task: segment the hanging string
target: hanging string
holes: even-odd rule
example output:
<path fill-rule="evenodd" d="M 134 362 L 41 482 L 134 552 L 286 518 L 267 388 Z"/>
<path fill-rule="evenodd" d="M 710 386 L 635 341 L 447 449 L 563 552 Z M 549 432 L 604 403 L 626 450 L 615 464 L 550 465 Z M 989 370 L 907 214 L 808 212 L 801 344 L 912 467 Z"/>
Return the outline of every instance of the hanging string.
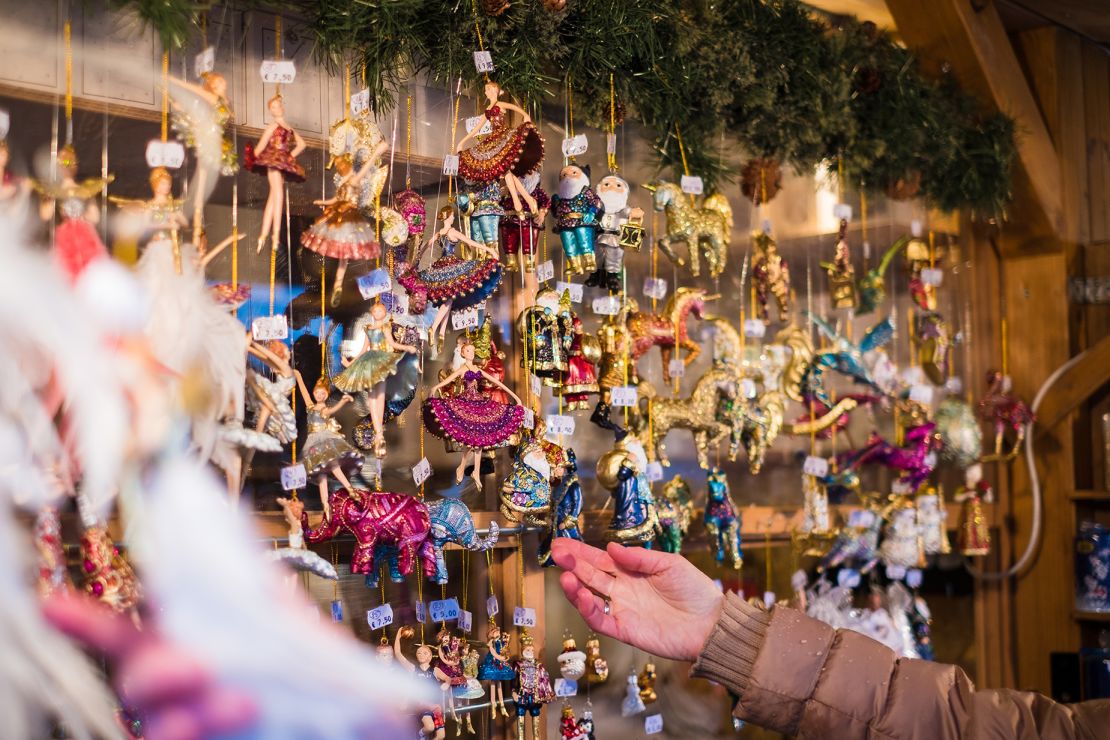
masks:
<path fill-rule="evenodd" d="M 675 131 L 680 153 L 684 173 L 686 176 L 690 176 L 690 172 L 680 128 L 677 122 L 675 124 Z M 695 195 L 691 193 L 689 197 L 692 206 L 696 203 Z"/>
<path fill-rule="evenodd" d="M 161 113 L 161 141 L 164 143 L 168 141 L 168 120 L 169 102 L 168 89 L 169 51 L 164 51 L 162 58 L 162 90 Z"/>
<path fill-rule="evenodd" d="M 410 167 L 411 157 L 412 131 L 413 97 L 410 93 L 406 100 L 406 132 L 405 155 L 406 166 L 405 189 L 411 189 L 411 171 Z M 392 265 L 390 270 L 392 274 Z"/>
<path fill-rule="evenodd" d="M 65 63 L 65 107 L 66 129 L 66 144 L 72 144 L 73 81 L 73 61 L 71 31 L 71 22 L 67 19 L 64 24 L 63 31 L 63 36 Z"/>
<path fill-rule="evenodd" d="M 418 601 L 423 602 L 422 584 L 423 580 L 422 573 L 419 573 L 419 568 L 416 576 L 417 584 L 417 591 Z M 420 639 L 421 643 L 425 643 L 424 621 L 420 621 Z M 384 564 L 383 567 L 383 577 L 381 581 L 383 585 L 383 604 L 384 602 Z M 425 606 L 425 619 L 426 617 L 426 604 Z"/>
<path fill-rule="evenodd" d="M 270 250 L 269 269 L 269 315 L 273 317 L 275 310 L 275 293 L 276 271 L 276 257 L 277 251 L 276 247 Z"/>
<path fill-rule="evenodd" d="M 765 546 L 766 584 L 765 591 L 772 592 L 772 578 L 773 574 L 772 567 L 771 525 L 769 518 L 765 535 Z"/>
<path fill-rule="evenodd" d="M 519 586 L 519 595 L 520 605 L 522 608 L 526 607 L 526 601 L 524 585 L 524 561 L 523 534 L 518 535 L 517 551 Z"/>
<path fill-rule="evenodd" d="M 208 46 L 208 11 L 206 11 L 200 15 L 199 22 L 201 37 L 201 48 L 205 50 Z"/>
<path fill-rule="evenodd" d="M 231 254 L 231 272 L 232 290 L 235 291 L 238 287 L 238 177 L 232 177 L 232 234 L 233 240 L 230 246 Z M 234 144 L 237 148 L 237 134 L 233 125 Z"/>
<path fill-rule="evenodd" d="M 619 169 L 616 152 L 616 132 L 615 109 L 615 92 L 614 73 L 610 72 L 610 121 L 609 132 L 612 138 L 611 147 L 612 151 L 607 152 L 608 166 L 610 173 L 616 173 Z"/>
<path fill-rule="evenodd" d="M 284 58 L 283 42 L 283 20 L 281 15 L 275 15 L 275 22 L 274 56 L 278 58 Z M 281 95 L 281 83 L 276 83 L 276 94 Z"/>
<path fill-rule="evenodd" d="M 867 210 L 868 210 L 866 193 L 861 185 L 860 194 L 861 237 L 864 247 L 864 270 L 869 269 L 870 261 L 870 246 L 868 242 L 867 231 Z"/>
<path fill-rule="evenodd" d="M 344 115 L 345 118 L 350 115 L 351 107 L 351 102 L 350 79 L 351 81 L 350 67 L 349 63 L 344 66 L 344 102 L 345 100 Z"/>

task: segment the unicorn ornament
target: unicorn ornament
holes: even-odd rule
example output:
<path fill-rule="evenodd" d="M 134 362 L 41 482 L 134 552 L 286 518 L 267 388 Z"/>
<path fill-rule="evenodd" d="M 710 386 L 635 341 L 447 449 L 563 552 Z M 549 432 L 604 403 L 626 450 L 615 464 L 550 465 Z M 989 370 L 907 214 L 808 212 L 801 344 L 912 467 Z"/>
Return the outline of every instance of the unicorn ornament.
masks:
<path fill-rule="evenodd" d="M 697 277 L 701 274 L 701 258 L 703 253 L 710 277 L 717 278 L 724 271 L 733 223 L 732 209 L 726 197 L 718 193 L 706 197 L 700 207 L 694 206 L 676 184 L 664 181 L 643 186 L 653 193 L 653 206 L 655 211 L 666 213 L 666 227 L 664 235 L 657 239 L 657 246 L 678 267 L 687 267 L 692 276 Z M 675 252 L 674 246 L 678 241 L 687 245 L 688 258 L 684 259 Z"/>

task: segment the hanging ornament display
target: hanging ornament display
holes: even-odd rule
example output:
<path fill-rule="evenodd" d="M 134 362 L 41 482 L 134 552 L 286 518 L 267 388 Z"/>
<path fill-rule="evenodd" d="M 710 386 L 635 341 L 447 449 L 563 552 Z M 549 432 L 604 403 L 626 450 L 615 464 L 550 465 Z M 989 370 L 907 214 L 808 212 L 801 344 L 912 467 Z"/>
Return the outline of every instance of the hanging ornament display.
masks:
<path fill-rule="evenodd" d="M 885 301 L 886 295 L 885 274 L 895 255 L 908 244 L 909 239 L 903 238 L 896 242 L 886 251 L 877 265 L 869 270 L 860 278 L 858 287 L 859 303 L 856 309 L 856 314 L 867 314 L 873 312 Z"/>
<path fill-rule="evenodd" d="M 558 477 L 551 464 L 545 443 L 546 425 L 541 417 L 535 416 L 533 429 L 524 434 L 515 454 L 510 472 L 501 487 L 501 514 L 510 522 L 522 521 L 534 526 L 547 526 L 551 507 L 551 484 L 553 479 Z"/>
<path fill-rule="evenodd" d="M 426 503 L 430 523 L 429 538 L 432 544 L 436 565 L 435 581 L 440 584 L 445 584 L 449 581 L 444 552 L 447 544 L 454 544 L 468 551 L 475 552 L 485 552 L 496 546 L 500 535 L 500 528 L 496 521 L 491 521 L 488 526 L 488 533 L 483 536 L 477 532 L 472 514 L 468 506 L 460 500 L 447 498 Z"/>
<path fill-rule="evenodd" d="M 656 502 L 658 523 L 656 540 L 664 552 L 681 553 L 682 542 L 687 533 L 693 518 L 694 508 L 689 484 L 680 476 L 676 475 L 664 485 L 661 495 Z"/>
<path fill-rule="evenodd" d="M 612 421 L 612 389 L 627 385 L 636 372 L 631 362 L 632 340 L 627 324 L 628 317 L 633 312 L 638 310 L 638 304 L 633 299 L 626 299 L 616 314 L 608 316 L 597 331 L 596 335 L 601 354 L 598 373 L 599 398 L 590 419 L 594 424 L 617 433 L 623 433 L 623 429 Z"/>
<path fill-rule="evenodd" d="M 585 644 L 587 656 L 587 682 L 591 685 L 597 685 L 606 682 L 609 676 L 609 669 L 607 661 L 601 656 L 600 641 L 597 636 L 591 634 L 588 638 Z"/>
<path fill-rule="evenodd" d="M 752 278 L 758 304 L 757 317 L 765 323 L 770 323 L 769 299 L 773 297 L 777 305 L 779 321 L 786 321 L 791 310 L 791 288 L 789 266 L 778 252 L 775 240 L 767 233 L 759 231 L 752 234 L 753 255 L 752 264 Z"/>
<path fill-rule="evenodd" d="M 984 556 L 990 554 L 990 530 L 983 509 L 983 503 L 992 503 L 993 493 L 990 484 L 982 479 L 982 466 L 977 463 L 970 465 L 966 470 L 963 484 L 957 491 L 953 499 L 961 505 L 961 514 L 957 532 L 957 548 L 962 555 L 972 557 Z"/>
<path fill-rule="evenodd" d="M 59 150 L 57 158 L 57 179 L 45 182 L 33 180 L 32 184 L 44 200 L 40 213 L 44 216 L 44 220 L 53 221 L 57 216 L 57 225 L 54 232 L 54 254 L 57 262 L 72 283 L 92 262 L 108 257 L 108 252 L 95 229 L 100 217 L 100 211 L 95 199 L 112 182 L 113 177 L 87 179 L 77 182 L 78 162 L 75 148 L 67 144 Z"/>
<path fill-rule="evenodd" d="M 568 316 L 560 312 L 560 295 L 546 286 L 537 293 L 534 305 L 524 309 L 518 318 L 517 325 L 522 348 L 520 365 L 532 375 L 541 379 L 545 386 L 557 388 L 568 369 L 569 349 L 572 337 Z"/>
<path fill-rule="evenodd" d="M 566 538 L 582 541 L 582 530 L 581 515 L 583 503 L 583 497 L 578 475 L 577 459 L 573 449 L 567 448 L 565 452 L 564 470 L 558 485 L 552 495 L 552 512 L 549 531 L 540 544 L 538 551 L 538 559 L 541 565 L 547 567 L 555 564 L 551 556 L 551 547 L 555 539 Z"/>
<path fill-rule="evenodd" d="M 935 414 L 935 419 L 942 444 L 940 451 L 941 459 L 952 463 L 964 469 L 981 458 L 982 452 L 982 431 L 974 412 L 968 403 L 956 397 L 949 397 L 940 403 Z"/>
<path fill-rule="evenodd" d="M 525 631 L 521 637 L 521 657 L 513 664 L 517 679 L 512 694 L 517 707 L 517 740 L 524 740 L 526 728 L 525 723 L 526 715 L 531 716 L 531 740 L 539 740 L 542 733 L 542 720 L 541 713 L 544 706 L 554 699 L 554 692 L 546 668 L 536 655 L 533 637 Z"/>
<path fill-rule="evenodd" d="M 832 262 L 820 262 L 821 267 L 827 272 L 829 284 L 829 293 L 833 308 L 838 309 L 854 309 L 858 303 L 858 295 L 856 291 L 855 272 L 851 259 L 847 238 L 847 220 L 842 218 L 840 222 L 837 241 Z"/>
<path fill-rule="evenodd" d="M 623 178 L 610 174 L 600 180 L 597 190 L 602 210 L 599 227 L 600 233 L 597 238 L 600 260 L 594 272 L 586 279 L 585 284 L 592 287 L 604 287 L 611 293 L 621 293 L 623 289 L 622 280 L 624 265 L 624 254 L 626 249 L 637 251 L 641 248 L 643 239 L 643 210 L 629 205 L 630 185 Z"/>
<path fill-rule="evenodd" d="M 655 685 L 657 676 L 655 666 L 651 661 L 647 661 L 637 678 L 637 683 L 640 698 L 645 705 L 654 703 L 659 699 L 655 689 Z"/>
<path fill-rule="evenodd" d="M 692 276 L 697 277 L 701 274 L 701 261 L 704 256 L 709 277 L 716 278 L 721 275 L 725 268 L 733 223 L 732 209 L 726 197 L 719 193 L 706 197 L 700 207 L 695 207 L 676 184 L 664 181 L 644 186 L 653 193 L 653 206 L 655 211 L 666 213 L 664 235 L 656 238 L 656 245 L 662 253 L 678 267 L 686 267 Z M 680 242 L 687 246 L 687 257 L 680 256 L 675 250 L 675 245 Z"/>
<path fill-rule="evenodd" d="M 516 672 L 510 661 L 508 646 L 509 636 L 501 630 L 494 618 L 490 617 L 486 638 L 487 653 L 482 659 L 478 671 L 478 680 L 489 682 L 490 709 L 491 721 L 496 719 L 498 708 L 504 717 L 509 717 L 504 698 L 504 682 L 516 681 Z"/>
<path fill-rule="evenodd" d="M 1035 419 L 1031 409 L 1025 402 L 1012 393 L 1010 388 L 1011 382 L 1009 377 L 997 370 L 990 370 L 987 374 L 987 390 L 979 402 L 977 411 L 980 418 L 992 425 L 994 433 L 994 453 L 984 457 L 982 462 L 1007 461 L 1014 459 L 1018 454 L 1028 429 Z M 1007 431 L 1012 435 L 1012 441 L 1006 440 Z"/>
<path fill-rule="evenodd" d="M 267 553 L 269 557 L 287 565 L 296 571 L 304 571 L 313 573 L 325 579 L 336 580 L 338 576 L 334 565 L 316 553 L 306 548 L 304 539 L 302 517 L 305 503 L 298 498 L 277 497 L 276 501 L 281 508 L 288 528 L 287 547 L 277 548 Z"/>
<path fill-rule="evenodd" d="M 416 645 L 415 662 L 409 660 L 403 653 L 402 641 L 412 639 L 416 633 L 411 626 L 404 626 L 398 630 L 394 644 L 394 652 L 397 663 L 403 668 L 411 672 L 417 679 L 431 688 L 445 692 L 451 691 L 450 679 L 432 662 L 435 656 L 432 646 L 422 644 Z M 422 736 L 441 740 L 445 737 L 445 721 L 442 707 L 438 704 L 422 706 L 418 709 Z"/>
<path fill-rule="evenodd" d="M 743 561 L 741 547 L 741 526 L 740 517 L 730 494 L 727 478 L 722 469 L 714 468 L 709 473 L 707 479 L 707 500 L 704 516 L 704 524 L 710 539 L 710 548 L 714 553 L 715 560 L 719 563 L 724 563 L 727 559 L 732 568 L 739 570 Z"/>
<path fill-rule="evenodd" d="M 269 184 L 269 193 L 263 213 L 262 224 L 256 250 L 260 253 L 268 238 L 275 252 L 280 244 L 280 233 L 284 215 L 285 204 L 284 199 L 286 182 L 304 182 L 306 170 L 296 161 L 307 145 L 302 136 L 287 124 L 283 97 L 278 93 L 268 101 L 267 106 L 271 119 L 256 144 L 247 143 L 242 163 L 245 169 L 266 177 Z"/>
<path fill-rule="evenodd" d="M 599 226 L 604 210 L 601 200 L 590 184 L 590 167 L 570 163 L 559 172 L 559 185 L 557 193 L 551 197 L 551 213 L 554 220 L 554 231 L 560 238 L 565 258 L 565 270 L 568 275 L 593 273 L 598 269 L 595 249 Z"/>
<path fill-rule="evenodd" d="M 649 543 L 654 539 L 657 520 L 652 492 L 646 476 L 647 456 L 641 443 L 633 434 L 628 434 L 618 441 L 614 447 L 599 458 L 597 465 L 597 476 L 599 484 L 610 491 L 610 495 L 614 498 L 614 513 L 605 535 L 610 539 L 625 544 L 640 544 Z"/>
<path fill-rule="evenodd" d="M 719 368 L 713 368 L 706 371 L 695 384 L 689 398 L 670 398 L 660 397 L 652 385 L 642 382 L 639 386 L 639 396 L 649 401 L 651 410 L 651 424 L 647 423 L 646 417 L 637 416 L 634 428 L 638 433 L 651 434 L 647 446 L 650 460 L 658 460 L 663 466 L 670 466 L 670 461 L 666 453 L 665 438 L 672 429 L 688 430 L 693 434 L 698 465 L 709 471 L 709 452 L 726 439 L 735 428 L 719 420 L 718 413 L 725 401 L 732 402 L 736 392 L 737 379 L 732 371 Z M 737 444 L 741 440 L 737 434 Z"/>
<path fill-rule="evenodd" d="M 568 636 L 563 641 L 562 650 L 557 659 L 562 677 L 569 681 L 577 681 L 586 674 L 586 654 L 579 650 L 573 637 Z"/>
<path fill-rule="evenodd" d="M 640 694 L 637 672 L 633 669 L 628 677 L 627 682 L 626 696 L 621 705 L 621 715 L 624 717 L 630 717 L 645 711 L 645 704 L 643 699 Z"/>
<path fill-rule="evenodd" d="M 501 218 L 499 227 L 500 239 L 505 255 L 504 267 L 507 271 L 515 272 L 521 269 L 530 274 L 535 272 L 540 246 L 540 236 L 548 211 L 551 206 L 551 199 L 541 184 L 540 172 L 536 170 L 522 177 L 521 182 L 525 191 L 530 194 L 536 205 L 536 211 L 532 210 L 528 202 L 522 203 L 523 211 L 513 210 L 513 202 L 509 193 L 501 197 L 500 206 L 505 215 Z"/>

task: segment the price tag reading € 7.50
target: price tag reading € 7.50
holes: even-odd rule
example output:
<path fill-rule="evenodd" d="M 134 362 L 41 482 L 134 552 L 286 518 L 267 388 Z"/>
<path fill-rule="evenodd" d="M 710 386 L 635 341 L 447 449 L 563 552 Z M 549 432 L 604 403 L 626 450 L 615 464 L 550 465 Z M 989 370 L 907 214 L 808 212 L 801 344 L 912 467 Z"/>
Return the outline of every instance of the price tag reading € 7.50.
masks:
<path fill-rule="evenodd" d="M 588 140 L 585 134 L 577 134 L 577 135 L 563 139 L 562 144 L 562 151 L 564 156 L 571 157 L 585 154 L 588 148 Z"/>
<path fill-rule="evenodd" d="M 499 614 L 499 604 L 496 595 L 492 595 L 487 598 L 486 604 L 487 614 L 488 617 L 493 617 Z"/>
<path fill-rule="evenodd" d="M 575 419 L 567 415 L 549 415 L 546 420 L 546 428 L 549 436 L 568 435 L 573 435 L 575 430 Z"/>
<path fill-rule="evenodd" d="M 536 613 L 534 608 L 520 607 L 514 608 L 513 622 L 515 626 L 524 627 L 536 627 Z"/>
<path fill-rule="evenodd" d="M 284 314 L 277 314 L 273 316 L 259 317 L 253 320 L 252 325 L 252 336 L 257 341 L 282 340 L 288 338 L 288 326 L 286 318 Z"/>
<path fill-rule="evenodd" d="M 554 277 L 554 266 L 552 260 L 548 260 L 538 265 L 536 272 L 536 277 L 538 282 L 544 282 L 550 280 Z"/>
<path fill-rule="evenodd" d="M 432 473 L 430 463 L 426 457 L 423 457 L 416 465 L 412 467 L 412 475 L 415 485 L 419 485 L 429 478 Z"/>
<path fill-rule="evenodd" d="M 365 88 L 351 95 L 350 107 L 351 115 L 356 117 L 369 110 L 370 98 L 370 94 L 369 89 Z"/>
<path fill-rule="evenodd" d="M 644 727 L 645 734 L 657 734 L 662 732 L 663 728 L 663 718 L 661 714 L 653 714 L 655 715 L 650 715 L 645 718 Z"/>
<path fill-rule="evenodd" d="M 633 407 L 637 405 L 638 401 L 638 392 L 636 386 L 620 386 L 611 389 L 611 404 L 615 407 Z"/>
<path fill-rule="evenodd" d="M 592 302 L 592 309 L 595 314 L 610 316 L 614 316 L 618 314 L 620 310 L 620 299 L 615 296 L 606 296 L 595 298 Z"/>
<path fill-rule="evenodd" d="M 702 194 L 704 187 L 702 179 L 700 176 L 683 175 L 680 179 L 680 185 L 682 192 L 687 194 L 698 195 Z"/>
<path fill-rule="evenodd" d="M 429 612 L 432 622 L 440 622 L 453 621 L 459 618 L 460 609 L 458 600 L 453 597 L 448 599 L 432 601 L 429 604 Z"/>
<path fill-rule="evenodd" d="M 563 678 L 556 678 L 554 688 L 555 696 L 561 698 L 569 697 L 577 695 L 577 682 Z"/>
<path fill-rule="evenodd" d="M 472 612 L 460 609 L 458 619 L 458 626 L 460 630 L 467 633 L 471 632 L 473 624 L 473 616 Z"/>
<path fill-rule="evenodd" d="M 280 472 L 282 488 L 286 491 L 304 488 L 307 484 L 307 476 L 305 467 L 301 462 L 290 466 L 283 467 Z"/>
<path fill-rule="evenodd" d="M 556 291 L 561 297 L 564 292 L 569 292 L 571 302 L 576 303 L 581 303 L 583 299 L 583 285 L 578 283 L 574 283 L 559 281 L 556 285 Z"/>
<path fill-rule="evenodd" d="M 818 477 L 824 477 L 828 474 L 829 464 L 826 459 L 816 456 L 811 455 L 807 456 L 803 464 L 803 472 L 807 475 Z"/>
<path fill-rule="evenodd" d="M 264 60 L 260 66 L 260 75 L 264 83 L 277 84 L 290 84 L 294 82 L 296 75 L 296 70 L 294 62 L 290 60 Z"/>
<path fill-rule="evenodd" d="M 394 617 L 391 605 L 387 603 L 380 606 L 367 612 L 367 620 L 371 630 L 381 629 L 392 624 Z"/>
<path fill-rule="evenodd" d="M 452 326 L 455 331 L 460 330 L 479 327 L 479 321 L 478 310 L 475 306 L 461 311 L 454 311 L 451 315 Z"/>

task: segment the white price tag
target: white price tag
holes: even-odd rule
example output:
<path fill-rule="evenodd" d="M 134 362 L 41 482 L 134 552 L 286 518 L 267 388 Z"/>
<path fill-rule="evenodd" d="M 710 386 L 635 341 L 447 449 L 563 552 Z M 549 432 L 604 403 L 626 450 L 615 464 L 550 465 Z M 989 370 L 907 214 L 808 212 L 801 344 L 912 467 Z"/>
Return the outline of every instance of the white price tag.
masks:
<path fill-rule="evenodd" d="M 539 282 L 544 282 L 550 280 L 554 277 L 554 268 L 553 263 L 550 259 L 538 265 L 536 272 L 536 277 Z"/>
<path fill-rule="evenodd" d="M 467 633 L 471 632 L 473 624 L 473 617 L 472 612 L 464 610 L 460 610 L 458 618 L 458 626 L 460 630 Z"/>
<path fill-rule="evenodd" d="M 563 678 L 556 678 L 554 685 L 555 696 L 561 698 L 569 697 L 577 695 L 577 682 Z"/>
<path fill-rule="evenodd" d="M 901 374 L 903 382 L 911 386 L 924 384 L 925 380 L 924 372 L 921 367 L 915 366 L 903 368 Z"/>
<path fill-rule="evenodd" d="M 757 396 L 757 387 L 755 382 L 750 378 L 744 377 L 741 381 L 741 393 L 744 398 L 753 399 Z"/>
<path fill-rule="evenodd" d="M 515 626 L 524 627 L 536 627 L 536 613 L 534 608 L 518 607 L 514 607 L 513 622 Z"/>
<path fill-rule="evenodd" d="M 478 309 L 473 307 L 462 311 L 453 311 L 451 315 L 452 326 L 454 330 L 461 330 L 479 327 L 479 322 Z"/>
<path fill-rule="evenodd" d="M 645 472 L 646 477 L 649 482 L 654 482 L 662 480 L 664 472 L 661 462 L 653 461 L 647 464 Z"/>
<path fill-rule="evenodd" d="M 534 375 L 530 375 L 530 387 L 532 395 L 539 397 L 542 394 L 543 384 L 540 378 Z"/>
<path fill-rule="evenodd" d="M 668 289 L 668 284 L 666 280 L 662 278 L 654 278 L 648 277 L 644 279 L 643 291 L 644 295 L 657 300 L 662 299 L 666 296 Z"/>
<path fill-rule="evenodd" d="M 280 474 L 281 483 L 283 490 L 287 491 L 304 488 L 307 483 L 307 476 L 305 467 L 301 462 L 293 465 L 287 466 L 282 468 Z"/>
<path fill-rule="evenodd" d="M 481 124 L 481 128 L 477 131 L 479 135 L 484 135 L 492 132 L 492 126 L 490 122 L 482 116 L 477 116 L 473 117 L 470 117 L 465 120 L 465 125 L 467 133 L 471 133 L 475 128 Z"/>
<path fill-rule="evenodd" d="M 430 477 L 432 471 L 431 468 L 430 463 L 426 457 L 423 457 L 416 465 L 412 467 L 412 475 L 414 482 L 414 484 L 418 486 Z"/>
<path fill-rule="evenodd" d="M 549 436 L 566 435 L 573 435 L 575 430 L 575 421 L 572 416 L 555 414 L 547 417 L 546 422 L 546 428 Z"/>
<path fill-rule="evenodd" d="M 571 303 L 581 303 L 583 299 L 583 284 L 560 281 L 556 285 L 556 291 L 560 296 L 565 292 L 569 291 Z"/>
<path fill-rule="evenodd" d="M 257 341 L 282 340 L 287 339 L 288 335 L 288 326 L 286 318 L 284 314 L 277 314 L 273 316 L 258 317 L 252 321 L 252 336 Z"/>
<path fill-rule="evenodd" d="M 357 278 L 357 285 L 360 293 L 366 301 L 380 294 L 390 291 L 392 288 L 392 282 L 389 274 L 387 270 L 383 268 L 379 268 Z"/>
<path fill-rule="evenodd" d="M 920 238 L 923 233 L 923 225 L 920 219 L 912 219 L 910 225 L 911 231 L 911 235 L 915 238 Z"/>
<path fill-rule="evenodd" d="M 863 260 L 867 261 L 871 258 L 871 245 L 869 241 L 865 240 L 862 243 Z"/>
<path fill-rule="evenodd" d="M 859 586 L 861 579 L 860 573 L 857 570 L 848 568 L 842 568 L 837 575 L 837 581 L 839 586 L 846 588 L 853 589 Z"/>
<path fill-rule="evenodd" d="M 614 316 L 618 314 L 620 310 L 620 299 L 615 296 L 606 296 L 597 298 L 592 301 L 592 309 L 595 314 L 610 316 Z"/>
<path fill-rule="evenodd" d="M 886 575 L 888 579 L 896 581 L 903 579 L 906 574 L 906 569 L 903 565 L 887 565 L 885 569 Z"/>
<path fill-rule="evenodd" d="M 296 70 L 294 62 L 290 60 L 264 60 L 260 66 L 260 75 L 264 83 L 279 84 L 289 84 L 294 82 L 296 75 Z"/>
<path fill-rule="evenodd" d="M 458 174 L 459 168 L 459 159 L 458 155 L 453 154 L 449 154 L 444 156 L 442 171 L 443 175 L 448 176 L 454 176 Z"/>
<path fill-rule="evenodd" d="M 367 612 L 367 620 L 371 630 L 376 630 L 381 629 L 392 624 L 394 619 L 393 611 L 389 603 L 380 606 Z"/>
<path fill-rule="evenodd" d="M 911 588 L 915 589 L 921 586 L 923 579 L 923 572 L 917 568 L 907 570 L 905 578 L 906 585 Z"/>
<path fill-rule="evenodd" d="M 495 71 L 495 67 L 492 59 L 491 52 L 483 50 L 473 52 L 473 57 L 476 71 L 480 73 L 487 73 Z"/>
<path fill-rule="evenodd" d="M 848 526 L 859 529 L 867 529 L 873 525 L 875 518 L 875 514 L 871 510 L 863 509 L 851 511 L 848 518 Z"/>
<path fill-rule="evenodd" d="M 525 407 L 522 422 L 522 427 L 526 429 L 534 429 L 535 425 L 535 419 L 533 410 Z"/>
<path fill-rule="evenodd" d="M 925 285 L 934 286 L 940 286 L 943 280 L 943 270 L 936 268 L 926 268 L 921 270 L 921 280 Z"/>
<path fill-rule="evenodd" d="M 214 70 L 215 62 L 215 51 L 214 47 L 209 46 L 196 55 L 194 62 L 194 75 L 199 78 L 203 75 Z"/>
<path fill-rule="evenodd" d="M 185 161 L 185 151 L 183 145 L 177 141 L 169 141 L 153 140 L 148 143 L 145 154 L 148 166 L 152 168 L 161 167 L 172 169 L 179 169 Z"/>
<path fill-rule="evenodd" d="M 425 602 L 421 600 L 417 600 L 414 605 L 415 609 L 415 617 L 417 622 L 421 623 L 425 623 L 427 619 L 427 614 Z"/>
<path fill-rule="evenodd" d="M 894 480 L 891 485 L 891 491 L 893 495 L 900 496 L 908 495 L 912 492 L 908 482 L 901 480 Z"/>
<path fill-rule="evenodd" d="M 350 111 L 352 116 L 358 116 L 367 111 L 368 111 L 370 103 L 370 91 L 365 88 L 351 95 L 350 106 Z"/>
<path fill-rule="evenodd" d="M 486 604 L 487 616 L 492 617 L 496 616 L 499 612 L 499 604 L 496 595 L 492 595 L 487 598 Z"/>
<path fill-rule="evenodd" d="M 745 319 L 743 328 L 745 336 L 749 338 L 758 339 L 763 338 L 766 333 L 766 326 L 761 319 Z"/>
<path fill-rule="evenodd" d="M 811 455 L 807 456 L 803 464 L 803 472 L 807 475 L 818 477 L 823 477 L 828 474 L 829 464 L 827 459 Z"/>
<path fill-rule="evenodd" d="M 616 154 L 616 133 L 608 133 L 606 136 L 606 154 Z"/>
<path fill-rule="evenodd" d="M 934 390 L 932 386 L 921 384 L 910 387 L 909 397 L 911 401 L 927 406 L 931 404 L 933 400 Z"/>
<path fill-rule="evenodd" d="M 638 402 L 638 391 L 636 386 L 620 386 L 611 389 L 611 404 L 615 407 L 635 407 Z"/>
<path fill-rule="evenodd" d="M 645 734 L 657 734 L 662 732 L 663 728 L 663 719 L 661 714 L 656 714 L 645 717 L 644 726 Z"/>
<path fill-rule="evenodd" d="M 763 600 L 766 608 L 770 609 L 776 602 L 777 598 L 775 592 L 771 591 L 765 591 L 763 595 Z"/>
<path fill-rule="evenodd" d="M 680 185 L 682 192 L 687 194 L 698 195 L 702 194 L 704 187 L 701 176 L 682 175 L 680 179 Z"/>
<path fill-rule="evenodd" d="M 10 113 L 6 110 L 0 108 L 0 139 L 5 139 L 10 129 Z"/>
<path fill-rule="evenodd" d="M 588 148 L 588 141 L 585 134 L 579 134 L 562 139 L 562 151 L 565 157 L 577 156 L 585 153 Z"/>
<path fill-rule="evenodd" d="M 833 209 L 834 218 L 850 222 L 852 219 L 852 209 L 851 205 L 844 203 L 836 203 Z"/>
<path fill-rule="evenodd" d="M 952 395 L 959 395 L 963 390 L 962 379 L 957 376 L 953 376 L 946 379 L 944 387 L 947 392 Z"/>
<path fill-rule="evenodd" d="M 401 292 L 402 293 L 389 292 L 381 295 L 382 302 L 390 313 L 396 315 L 404 315 L 408 313 L 409 299 L 407 293 Z"/>
<path fill-rule="evenodd" d="M 458 619 L 460 614 L 460 607 L 457 598 L 453 597 L 445 600 L 437 600 L 429 602 L 429 612 L 432 622 L 440 622 L 453 621 Z"/>
<path fill-rule="evenodd" d="M 681 359 L 673 359 L 669 361 L 668 366 L 669 375 L 673 378 L 680 378 L 684 376 L 686 367 L 685 362 Z"/>

